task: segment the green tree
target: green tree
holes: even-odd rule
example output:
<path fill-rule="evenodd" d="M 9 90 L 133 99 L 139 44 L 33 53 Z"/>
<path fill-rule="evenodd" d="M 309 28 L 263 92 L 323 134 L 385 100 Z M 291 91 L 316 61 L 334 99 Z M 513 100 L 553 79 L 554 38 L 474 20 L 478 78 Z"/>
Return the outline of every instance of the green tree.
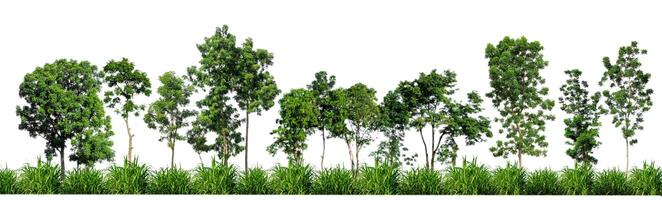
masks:
<path fill-rule="evenodd" d="M 184 80 L 180 77 L 176 76 L 174 72 L 167 72 L 158 78 L 162 85 L 158 88 L 157 92 L 160 96 L 160 98 L 150 104 L 146 114 L 144 116 L 144 120 L 150 129 L 157 129 L 162 134 L 158 141 L 166 140 L 169 148 L 171 149 L 171 167 L 174 167 L 174 153 L 176 140 L 183 140 L 184 136 L 179 134 L 178 130 L 183 127 L 188 126 L 187 118 L 195 115 L 195 112 L 187 109 L 186 108 L 189 102 L 189 98 L 192 94 L 194 86 L 186 84 Z"/>
<path fill-rule="evenodd" d="M 571 140 L 567 144 L 572 146 L 565 152 L 578 163 L 587 164 L 595 164 L 598 160 L 592 155 L 593 151 L 601 143 L 596 139 L 599 137 L 600 117 L 605 111 L 600 105 L 601 94 L 598 91 L 589 97 L 588 83 L 580 79 L 582 72 L 577 69 L 564 71 L 570 78 L 561 86 L 560 90 L 564 95 L 558 99 L 562 110 L 572 116 L 563 120 L 566 126 L 564 136 Z"/>
<path fill-rule="evenodd" d="M 64 178 L 65 166 L 65 151 L 67 140 L 72 139 L 73 155 L 69 158 L 80 164 L 90 165 L 103 160 L 111 161 L 115 154 L 109 146 L 113 144 L 107 139 L 113 135 L 110 123 L 110 118 L 105 115 L 102 102 L 98 95 L 101 83 L 97 67 L 86 61 L 79 62 L 74 60 L 59 59 L 52 63 L 47 63 L 42 67 L 38 67 L 32 72 L 25 75 L 23 81 L 19 87 L 19 96 L 26 101 L 26 105 L 16 107 L 16 115 L 20 118 L 19 129 L 28 131 L 31 137 L 43 137 L 46 141 L 45 155 L 51 159 L 56 153 L 60 158 L 61 178 Z"/>
<path fill-rule="evenodd" d="M 613 65 L 608 57 L 603 57 L 603 62 L 606 70 L 599 84 L 602 86 L 606 83 L 609 88 L 603 92 L 608 110 L 613 116 L 612 122 L 616 128 L 621 128 L 622 133 L 625 140 L 626 154 L 626 172 L 629 168 L 629 146 L 636 144 L 638 140 L 633 138 L 637 130 L 642 130 L 644 121 L 643 114 L 651 109 L 653 103 L 651 97 L 654 91 L 646 86 L 652 74 L 644 72 L 641 68 L 642 64 L 637 57 L 641 54 L 647 54 L 647 50 L 639 48 L 637 42 L 633 41 L 630 46 L 621 47 L 618 54 L 618 58 Z"/>
<path fill-rule="evenodd" d="M 273 77 L 267 70 L 268 66 L 272 65 L 273 54 L 264 49 L 253 49 L 253 42 L 251 38 L 247 38 L 240 47 L 236 47 L 236 37 L 228 32 L 228 27 L 224 26 L 221 28 L 217 28 L 213 36 L 206 38 L 204 43 L 198 45 L 198 48 L 202 55 L 201 69 L 209 74 L 213 74 L 210 82 L 221 84 L 234 93 L 233 97 L 240 109 L 245 112 L 245 116 L 244 120 L 246 128 L 245 137 L 245 169 L 248 169 L 248 139 L 250 123 L 250 113 L 257 113 L 259 116 L 263 110 L 267 110 L 274 106 L 274 99 L 280 92 L 275 82 Z"/>
<path fill-rule="evenodd" d="M 107 105 L 107 107 L 113 109 L 115 113 L 121 115 L 125 123 L 128 136 L 128 149 L 127 160 L 133 160 L 132 152 L 133 148 L 133 140 L 134 134 L 132 134 L 129 124 L 129 117 L 132 115 L 138 117 L 141 111 L 145 110 L 145 105 L 134 102 L 134 97 L 140 95 L 150 96 L 151 92 L 151 83 L 146 73 L 135 69 L 134 64 L 126 58 L 122 58 L 121 61 L 110 60 L 103 69 L 103 78 L 110 90 L 105 92 L 105 96 L 104 101 Z"/>
<path fill-rule="evenodd" d="M 545 155 L 548 144 L 541 132 L 545 130 L 546 121 L 554 119 L 554 115 L 544 112 L 553 109 L 554 101 L 544 98 L 548 93 L 549 89 L 543 86 L 545 79 L 540 76 L 540 70 L 544 69 L 549 63 L 543 59 L 543 46 L 537 41 L 530 42 L 524 37 L 517 39 L 506 37 L 496 45 L 488 44 L 485 53 L 488 60 L 491 91 L 487 95 L 500 114 L 495 121 L 501 123 L 500 133 L 506 132 L 507 141 L 499 140 L 495 147 L 490 148 L 494 156 L 507 158 L 510 154 L 516 154 L 518 158 L 518 165 L 522 166 L 522 155 L 538 156 Z"/>
<path fill-rule="evenodd" d="M 418 155 L 416 154 L 409 156 L 405 154 L 408 149 L 402 143 L 404 139 L 404 134 L 407 129 L 411 115 L 407 106 L 403 101 L 402 95 L 395 90 L 387 93 L 383 99 L 383 101 L 380 105 L 380 114 L 377 123 L 377 128 L 382 131 L 387 140 L 385 140 L 380 142 L 376 151 L 371 153 L 378 163 L 383 163 L 392 166 L 398 166 L 402 165 L 400 158 L 404 157 L 405 164 L 412 165 Z"/>
<path fill-rule="evenodd" d="M 307 148 L 306 139 L 308 135 L 312 134 L 317 126 L 318 122 L 319 111 L 315 99 L 316 97 L 314 92 L 304 89 L 293 89 L 279 100 L 280 110 L 280 118 L 276 121 L 279 125 L 271 134 L 276 136 L 276 141 L 266 149 L 274 156 L 278 149 L 282 149 L 284 153 L 286 153 L 291 164 L 303 164 L 303 151 Z"/>
<path fill-rule="evenodd" d="M 321 168 L 324 168 L 324 162 L 326 146 L 326 136 L 325 132 L 328 128 L 332 122 L 332 106 L 330 100 L 330 94 L 335 84 L 336 78 L 334 75 L 328 76 L 326 71 L 320 71 L 315 74 L 315 80 L 306 87 L 312 91 L 315 97 L 316 106 L 318 110 L 317 123 L 318 126 L 316 128 L 321 131 L 322 141 L 322 151 L 320 165 Z"/>

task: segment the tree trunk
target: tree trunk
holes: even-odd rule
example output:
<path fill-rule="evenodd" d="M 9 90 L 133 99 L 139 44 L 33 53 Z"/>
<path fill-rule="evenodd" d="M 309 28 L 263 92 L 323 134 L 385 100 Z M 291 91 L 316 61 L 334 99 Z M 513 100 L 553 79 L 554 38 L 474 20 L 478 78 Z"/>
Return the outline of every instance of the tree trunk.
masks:
<path fill-rule="evenodd" d="M 357 173 L 360 167 L 359 153 L 360 151 L 359 143 L 357 142 L 355 142 L 355 147 L 356 145 L 355 151 L 356 167 L 356 168 Z"/>
<path fill-rule="evenodd" d="M 354 173 L 355 169 L 354 171 L 355 166 L 354 161 L 353 154 L 350 143 L 348 140 L 345 140 L 346 144 L 348 149 L 349 155 L 351 165 L 351 169 Z"/>
<path fill-rule="evenodd" d="M 60 176 L 60 180 L 64 180 L 65 176 L 65 156 L 64 154 L 65 148 L 66 147 L 62 146 L 59 151 L 60 157 L 60 171 L 61 169 Z"/>
<path fill-rule="evenodd" d="M 197 152 L 201 166 L 204 167 L 204 163 L 202 159 L 201 154 L 200 152 Z"/>
<path fill-rule="evenodd" d="M 221 130 L 222 134 L 223 141 L 222 148 L 223 148 L 222 152 L 222 162 L 224 166 L 227 166 L 230 153 L 229 152 L 229 142 L 228 135 L 227 131 L 225 131 Z"/>
<path fill-rule="evenodd" d="M 322 130 L 322 150 L 321 161 L 320 168 L 323 169 L 324 169 L 324 165 L 325 149 L 325 132 L 323 128 Z"/>
<path fill-rule="evenodd" d="M 134 135 L 132 134 L 129 126 L 128 117 L 123 119 L 125 120 L 124 121 L 126 126 L 128 137 L 128 148 L 127 159 L 130 163 L 131 162 L 133 161 L 132 152 L 133 147 L 132 142 L 133 137 Z"/>
<path fill-rule="evenodd" d="M 428 164 L 429 159 L 427 147 L 427 145 L 423 136 L 422 129 L 419 129 L 419 133 L 422 141 L 423 143 L 425 155 L 425 167 L 429 169 L 429 162 Z"/>
<path fill-rule="evenodd" d="M 175 140 L 174 133 L 171 137 L 171 167 L 174 168 L 175 168 L 174 163 L 174 156 L 175 144 Z"/>
<path fill-rule="evenodd" d="M 436 149 L 435 144 L 435 126 L 433 125 L 431 125 L 432 130 L 431 145 L 431 157 L 429 163 L 430 161 L 430 169 L 433 170 L 434 170 L 435 158 Z"/>
<path fill-rule="evenodd" d="M 248 171 L 248 159 L 249 141 L 249 115 L 248 106 L 246 109 L 246 124 L 245 141 L 245 171 Z"/>
<path fill-rule="evenodd" d="M 629 143 L 627 138 L 625 139 L 626 155 L 626 164 L 625 171 L 627 175 L 629 168 Z"/>
<path fill-rule="evenodd" d="M 520 168 L 524 167 L 523 166 L 522 155 L 521 150 L 518 150 L 518 163 Z"/>

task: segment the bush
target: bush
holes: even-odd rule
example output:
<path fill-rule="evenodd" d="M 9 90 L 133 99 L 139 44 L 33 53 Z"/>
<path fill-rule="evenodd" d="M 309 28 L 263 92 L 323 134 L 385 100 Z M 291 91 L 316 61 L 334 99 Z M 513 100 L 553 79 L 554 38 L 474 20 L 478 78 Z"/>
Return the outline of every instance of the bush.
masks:
<path fill-rule="evenodd" d="M 418 169 L 413 169 L 405 173 L 400 182 L 398 190 L 399 194 L 416 195 L 435 195 L 442 194 L 442 178 L 440 173 L 434 170 L 423 168 Z"/>
<path fill-rule="evenodd" d="M 498 168 L 494 173 L 491 179 L 491 185 L 494 193 L 500 195 L 518 195 L 523 193 L 524 187 L 526 183 L 526 174 L 525 170 L 519 167 L 514 165 L 509 164 L 503 168 Z"/>
<path fill-rule="evenodd" d="M 155 173 L 149 180 L 147 188 L 148 193 L 153 194 L 186 194 L 190 193 L 191 187 L 190 176 L 188 171 L 179 168 L 172 167 L 161 169 Z"/>
<path fill-rule="evenodd" d="M 597 174 L 593 187 L 593 193 L 597 195 L 626 195 L 630 194 L 629 184 L 627 184 L 627 177 L 626 173 L 613 169 L 607 170 L 601 172 Z"/>
<path fill-rule="evenodd" d="M 483 165 L 478 165 L 475 160 L 471 162 L 464 160 L 462 167 L 450 167 L 444 181 L 445 192 L 448 194 L 457 195 L 468 195 L 491 194 L 491 188 L 489 184 L 491 175 L 487 168 Z"/>
<path fill-rule="evenodd" d="M 142 164 L 138 164 L 138 160 L 136 159 L 132 162 L 128 162 L 125 158 L 123 167 L 121 167 L 114 165 L 110 167 L 109 172 L 106 178 L 105 184 L 107 187 L 107 191 L 112 194 L 142 194 L 146 192 L 146 188 L 148 184 L 149 169 L 146 165 Z"/>
<path fill-rule="evenodd" d="M 560 181 L 560 185 L 563 189 L 563 193 L 567 195 L 587 195 L 591 194 L 591 190 L 593 183 L 593 179 L 594 173 L 590 165 L 575 165 L 575 169 L 568 168 L 564 169 L 561 176 Z"/>
<path fill-rule="evenodd" d="M 394 166 L 382 164 L 378 164 L 374 167 L 363 167 L 360 172 L 356 180 L 355 186 L 356 193 L 361 194 L 376 194 L 383 195 L 394 194 L 398 187 L 398 179 L 399 171 L 397 166 Z"/>
<path fill-rule="evenodd" d="M 103 184 L 103 174 L 99 171 L 92 168 L 78 168 L 69 172 L 63 181 L 60 188 L 60 192 L 64 194 L 102 194 L 106 193 L 105 188 Z"/>
<path fill-rule="evenodd" d="M 36 167 L 27 166 L 23 167 L 17 183 L 17 187 L 20 191 L 18 192 L 25 194 L 55 194 L 60 186 L 60 177 L 61 173 L 60 168 L 56 165 L 52 165 L 49 163 L 44 163 L 39 159 Z"/>
<path fill-rule="evenodd" d="M 312 182 L 313 172 L 312 168 L 308 165 L 293 164 L 288 167 L 276 166 L 273 171 L 269 184 L 271 191 L 275 194 L 305 194 L 309 193 L 312 186 Z"/>
<path fill-rule="evenodd" d="M 653 164 L 644 163 L 643 168 L 636 168 L 632 170 L 628 183 L 632 190 L 632 194 L 637 195 L 661 195 L 660 189 L 662 188 L 662 170 L 658 167 Z"/>
<path fill-rule="evenodd" d="M 219 165 L 213 160 L 211 167 L 202 167 L 197 168 L 191 184 L 192 186 L 192 191 L 197 194 L 228 194 L 232 193 L 237 183 L 236 176 L 237 178 L 237 171 L 235 167 L 231 165 L 228 166 L 224 165 Z"/>
<path fill-rule="evenodd" d="M 240 176 L 236 186 L 236 194 L 267 194 L 271 193 L 268 186 L 268 175 L 266 171 L 260 168 L 253 168 L 246 171 Z"/>
<path fill-rule="evenodd" d="M 562 193 L 561 189 L 559 185 L 559 179 L 557 173 L 549 169 L 543 169 L 541 170 L 537 170 L 529 174 L 529 175 L 524 186 L 524 190 L 525 194 L 532 195 L 558 195 Z"/>
<path fill-rule="evenodd" d="M 0 194 L 13 194 L 17 192 L 16 189 L 17 176 L 15 171 L 8 169 L 1 169 L 0 172 Z"/>
<path fill-rule="evenodd" d="M 335 168 L 322 170 L 313 180 L 312 186 L 311 193 L 316 194 L 328 194 L 326 195 L 335 194 L 339 195 L 344 194 L 352 194 L 353 190 L 353 179 L 351 171 L 340 167 Z"/>

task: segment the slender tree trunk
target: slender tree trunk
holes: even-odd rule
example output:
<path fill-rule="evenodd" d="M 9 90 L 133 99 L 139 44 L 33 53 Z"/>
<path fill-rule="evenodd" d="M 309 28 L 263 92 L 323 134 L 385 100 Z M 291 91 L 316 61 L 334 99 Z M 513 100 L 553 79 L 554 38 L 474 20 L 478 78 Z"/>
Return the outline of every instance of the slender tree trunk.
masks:
<path fill-rule="evenodd" d="M 515 142 L 517 147 L 518 163 L 519 167 L 521 168 L 523 167 L 522 152 L 522 147 L 519 145 L 517 145 L 517 141 Z M 522 134 L 520 129 L 519 124 L 516 124 L 516 131 L 520 141 L 523 140 Z"/>
<path fill-rule="evenodd" d="M 131 134 L 131 130 L 129 126 L 128 117 L 123 119 L 125 120 L 124 121 L 126 126 L 128 137 L 128 149 L 127 160 L 130 162 L 132 162 L 133 159 L 132 154 L 133 145 L 132 140 L 134 136 L 135 135 Z"/>
<path fill-rule="evenodd" d="M 246 109 L 246 125 L 245 142 L 245 171 L 248 171 L 248 159 L 249 141 L 249 115 L 248 106 Z"/>
<path fill-rule="evenodd" d="M 171 135 L 171 140 L 170 138 L 171 142 L 171 167 L 174 168 L 175 168 L 174 163 L 174 157 L 175 143 L 175 139 L 174 135 L 175 134 Z"/>
<path fill-rule="evenodd" d="M 202 159 L 201 154 L 200 152 L 197 152 L 201 166 L 204 167 L 204 163 Z"/>
<path fill-rule="evenodd" d="M 359 143 L 357 142 L 355 144 L 356 148 L 355 155 L 356 163 L 356 167 L 357 173 L 360 167 L 359 153 L 360 151 Z"/>
<path fill-rule="evenodd" d="M 629 169 L 629 143 L 627 138 L 625 139 L 626 155 L 626 165 L 625 170 L 626 174 L 628 173 Z"/>
<path fill-rule="evenodd" d="M 351 166 L 351 170 L 354 171 L 355 166 L 354 161 L 353 154 L 350 143 L 348 140 L 345 140 L 348 150 Z"/>
<path fill-rule="evenodd" d="M 321 169 L 324 169 L 324 165 L 325 149 L 325 131 L 326 130 L 322 129 L 322 148 L 321 163 L 320 165 Z"/>
<path fill-rule="evenodd" d="M 222 149 L 223 147 L 222 154 L 222 162 L 224 166 L 227 166 L 230 153 L 229 152 L 229 142 L 228 135 L 227 131 L 225 131 L 221 130 L 222 134 L 222 140 L 223 144 Z"/>
<path fill-rule="evenodd" d="M 427 145 L 423 136 L 422 129 L 419 129 L 419 133 L 421 138 L 421 140 L 423 143 L 425 155 L 425 164 L 426 168 L 429 168 L 430 167 L 428 162 L 429 160 L 428 152 L 427 147 Z"/>
<path fill-rule="evenodd" d="M 432 131 L 431 144 L 432 144 L 430 148 L 431 148 L 431 158 L 429 162 L 430 162 L 430 169 L 434 170 L 435 158 L 436 151 L 435 142 L 435 126 L 433 125 L 431 125 Z"/>
<path fill-rule="evenodd" d="M 520 168 L 524 167 L 523 166 L 522 159 L 522 155 L 521 150 L 518 150 L 518 163 Z"/>
<path fill-rule="evenodd" d="M 64 180 L 65 176 L 65 156 L 64 154 L 65 148 L 66 147 L 62 146 L 59 151 L 60 157 L 60 171 L 61 169 L 60 176 L 60 180 Z"/>

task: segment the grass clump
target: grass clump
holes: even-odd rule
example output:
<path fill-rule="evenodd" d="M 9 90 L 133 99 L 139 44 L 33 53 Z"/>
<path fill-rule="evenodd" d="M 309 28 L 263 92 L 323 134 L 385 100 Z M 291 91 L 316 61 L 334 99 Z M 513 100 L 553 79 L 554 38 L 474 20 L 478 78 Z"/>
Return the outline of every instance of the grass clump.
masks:
<path fill-rule="evenodd" d="M 237 178 L 237 171 L 235 167 L 231 165 L 219 165 L 213 160 L 211 167 L 204 167 L 202 166 L 196 169 L 196 172 L 194 176 L 191 183 L 192 191 L 197 194 L 228 194 L 232 193 L 237 183 L 236 176 Z"/>
<path fill-rule="evenodd" d="M 550 169 L 542 169 L 540 170 L 536 170 L 529 174 L 529 175 L 524 186 L 524 193 L 530 195 L 558 195 L 562 193 L 562 191 L 559 185 L 559 178 L 556 172 L 555 172 Z"/>
<path fill-rule="evenodd" d="M 325 169 L 319 172 L 314 178 L 312 183 L 311 194 L 326 194 L 328 195 L 333 194 L 339 195 L 344 194 L 352 194 L 354 185 L 351 171 L 340 167 L 335 167 L 337 168 Z"/>
<path fill-rule="evenodd" d="M 108 173 L 106 177 L 105 185 L 107 186 L 107 191 L 112 194 L 141 194 L 145 193 L 148 184 L 149 168 L 143 164 L 139 164 L 136 158 L 132 163 L 125 159 L 124 162 L 124 166 L 121 167 L 116 165 L 111 166 Z"/>
<path fill-rule="evenodd" d="M 587 195 L 591 194 L 591 189 L 593 185 L 593 181 L 594 173 L 590 165 L 575 165 L 575 168 L 567 168 L 563 170 L 559 183 L 563 190 L 563 193 L 567 195 Z"/>
<path fill-rule="evenodd" d="M 394 166 L 382 164 L 376 164 L 375 167 L 363 167 L 359 173 L 355 185 L 356 193 L 361 194 L 372 194 L 385 195 L 394 194 L 398 187 L 398 180 L 399 170 L 397 166 Z"/>
<path fill-rule="evenodd" d="M 17 187 L 20 191 L 18 192 L 25 194 L 55 194 L 60 186 L 60 177 L 61 173 L 60 168 L 56 165 L 52 165 L 48 162 L 49 163 L 44 163 L 39 159 L 36 167 L 34 167 L 27 165 L 21 169 L 21 173 L 17 183 Z"/>
<path fill-rule="evenodd" d="M 103 174 L 99 171 L 92 168 L 85 167 L 87 168 L 77 168 L 69 172 L 63 181 L 60 188 L 60 192 L 64 194 L 102 194 L 106 193 L 105 187 L 103 184 Z"/>
<path fill-rule="evenodd" d="M 275 194 L 306 194 L 310 192 L 312 185 L 313 169 L 308 165 L 292 164 L 288 167 L 276 166 L 273 171 L 269 184 L 271 191 Z"/>
<path fill-rule="evenodd" d="M 633 195 L 660 195 L 661 193 L 660 189 L 662 188 L 662 170 L 654 165 L 654 163 L 650 164 L 644 163 L 643 168 L 637 168 L 633 169 L 631 173 L 627 184 L 631 187 Z"/>
<path fill-rule="evenodd" d="M 524 186 L 526 183 L 526 171 L 520 167 L 513 165 L 509 164 L 505 167 L 499 168 L 496 170 L 491 178 L 491 185 L 494 193 L 500 195 L 518 195 L 524 193 Z"/>
<path fill-rule="evenodd" d="M 469 162 L 464 159 L 462 167 L 450 167 L 444 181 L 445 193 L 453 195 L 468 195 L 491 194 L 491 186 L 489 185 L 491 175 L 489 171 L 486 166 L 477 164 L 476 160 Z"/>
<path fill-rule="evenodd" d="M 629 184 L 627 184 L 627 177 L 626 173 L 614 169 L 610 169 L 597 173 L 593 187 L 593 194 L 600 195 L 626 195 L 630 194 Z"/>
<path fill-rule="evenodd" d="M 268 186 L 269 181 L 268 180 L 268 175 L 266 171 L 260 168 L 253 168 L 246 171 L 241 174 L 237 183 L 235 190 L 236 194 L 271 194 L 270 190 Z"/>
<path fill-rule="evenodd" d="M 191 185 L 190 176 L 188 171 L 179 168 L 171 167 L 162 169 L 154 173 L 148 183 L 147 192 L 151 194 L 186 194 L 190 193 Z"/>
<path fill-rule="evenodd" d="M 414 195 L 437 195 L 442 194 L 442 178 L 441 174 L 437 171 L 425 168 L 418 169 L 413 169 L 405 173 L 401 180 L 400 180 L 398 192 L 399 194 Z"/>
<path fill-rule="evenodd" d="M 17 192 L 16 189 L 17 175 L 15 171 L 8 169 L 0 169 L 0 194 L 13 194 Z"/>

